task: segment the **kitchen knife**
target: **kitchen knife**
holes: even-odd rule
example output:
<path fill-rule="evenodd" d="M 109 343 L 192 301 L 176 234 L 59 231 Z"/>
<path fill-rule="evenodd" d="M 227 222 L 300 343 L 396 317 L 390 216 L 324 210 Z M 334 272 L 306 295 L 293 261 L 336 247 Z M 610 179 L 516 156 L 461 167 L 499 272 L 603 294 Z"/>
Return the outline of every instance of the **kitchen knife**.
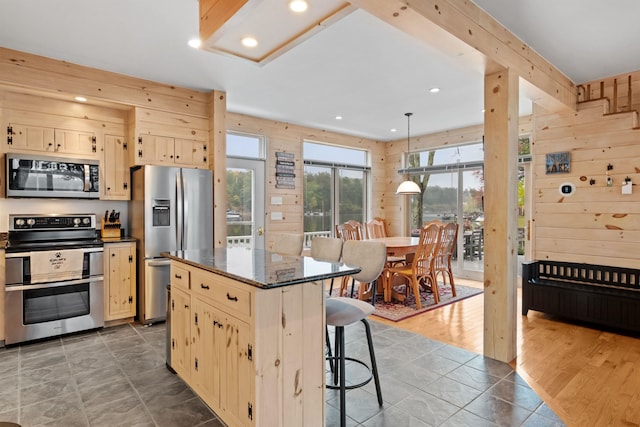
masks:
<path fill-rule="evenodd" d="M 108 208 L 105 212 L 104 221 L 105 223 L 108 222 L 108 215 L 109 213 Z"/>

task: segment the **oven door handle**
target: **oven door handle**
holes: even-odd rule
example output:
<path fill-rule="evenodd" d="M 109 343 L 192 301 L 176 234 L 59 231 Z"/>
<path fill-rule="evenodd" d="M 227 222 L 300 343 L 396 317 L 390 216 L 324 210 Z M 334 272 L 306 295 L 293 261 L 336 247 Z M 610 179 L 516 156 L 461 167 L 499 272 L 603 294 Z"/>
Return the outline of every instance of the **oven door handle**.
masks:
<path fill-rule="evenodd" d="M 81 250 L 83 254 L 88 253 L 104 252 L 104 248 L 100 246 L 100 247 L 81 248 L 71 249 L 58 249 L 62 251 L 73 250 Z M 5 254 L 5 258 L 25 258 L 30 256 L 30 252 L 10 252 Z M 51 250 L 56 250 L 54 245 Z"/>
<path fill-rule="evenodd" d="M 6 285 L 5 289 L 7 292 L 14 291 L 34 290 L 48 288 L 52 288 L 64 286 L 83 284 L 87 283 L 104 282 L 104 275 L 100 275 L 98 276 L 93 276 L 89 278 L 57 282 L 46 282 L 34 284 L 26 285 Z"/>

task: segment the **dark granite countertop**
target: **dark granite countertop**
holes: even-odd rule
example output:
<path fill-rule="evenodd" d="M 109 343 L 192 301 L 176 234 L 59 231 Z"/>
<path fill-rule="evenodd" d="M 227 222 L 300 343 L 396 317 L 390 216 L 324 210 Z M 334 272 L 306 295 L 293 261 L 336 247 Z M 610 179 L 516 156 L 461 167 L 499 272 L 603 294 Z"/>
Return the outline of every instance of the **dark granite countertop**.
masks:
<path fill-rule="evenodd" d="M 231 278 L 253 286 L 266 289 L 350 275 L 358 273 L 361 268 L 348 266 L 341 263 L 333 263 L 302 256 L 283 256 L 269 251 L 243 248 L 217 248 L 208 250 L 195 250 L 162 252 L 163 256 Z"/>

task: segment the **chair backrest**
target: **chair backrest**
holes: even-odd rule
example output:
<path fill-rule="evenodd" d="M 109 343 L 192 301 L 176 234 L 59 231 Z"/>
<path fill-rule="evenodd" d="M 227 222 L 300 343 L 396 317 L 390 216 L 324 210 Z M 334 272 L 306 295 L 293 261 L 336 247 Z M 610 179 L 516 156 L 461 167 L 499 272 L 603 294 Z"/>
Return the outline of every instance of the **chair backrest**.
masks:
<path fill-rule="evenodd" d="M 274 235 L 274 242 L 272 247 L 272 251 L 278 253 L 282 255 L 294 255 L 298 256 L 302 253 L 304 241 L 304 235 L 295 233 L 278 233 Z"/>
<path fill-rule="evenodd" d="M 350 220 L 341 225 L 341 237 L 343 241 L 354 240 L 363 240 L 362 225 L 359 221 Z"/>
<path fill-rule="evenodd" d="M 318 236 L 311 241 L 311 257 L 315 259 L 332 262 L 339 262 L 341 257 L 343 244 L 342 240 L 338 238 L 334 238 Z"/>
<path fill-rule="evenodd" d="M 342 254 L 343 262 L 348 265 L 361 267 L 361 272 L 351 276 L 356 280 L 362 283 L 371 283 L 379 277 L 384 268 L 387 259 L 386 246 L 383 242 L 350 240 L 344 242 Z"/>
<path fill-rule="evenodd" d="M 435 253 L 437 267 L 444 268 L 448 263 L 454 252 L 456 244 L 458 231 L 458 223 L 448 223 L 440 228 L 440 239 Z"/>
<path fill-rule="evenodd" d="M 367 221 L 366 225 L 367 237 L 371 239 L 372 238 L 382 238 L 387 237 L 386 229 L 384 222 L 377 218 Z"/>
<path fill-rule="evenodd" d="M 426 223 L 420 230 L 419 242 L 413 261 L 414 268 L 427 269 L 431 268 L 431 263 L 437 246 L 440 239 L 441 232 L 441 228 L 438 224 L 432 223 Z"/>

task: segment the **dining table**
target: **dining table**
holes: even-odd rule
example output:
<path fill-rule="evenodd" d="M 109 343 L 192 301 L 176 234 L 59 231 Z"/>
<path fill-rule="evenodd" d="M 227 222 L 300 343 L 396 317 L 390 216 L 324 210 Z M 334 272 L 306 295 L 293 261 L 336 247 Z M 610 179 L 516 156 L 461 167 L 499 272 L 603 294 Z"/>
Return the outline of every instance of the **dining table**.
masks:
<path fill-rule="evenodd" d="M 373 238 L 367 240 L 374 241 L 385 242 L 387 257 L 411 257 L 416 251 L 419 244 L 419 237 L 401 236 L 390 236 L 392 237 Z M 381 275 L 382 280 L 378 288 L 378 292 L 382 289 L 383 299 L 386 302 L 390 302 L 395 297 L 403 300 L 403 296 L 398 295 L 394 295 L 392 287 L 392 279 L 389 275 L 389 267 L 386 266 Z"/>

